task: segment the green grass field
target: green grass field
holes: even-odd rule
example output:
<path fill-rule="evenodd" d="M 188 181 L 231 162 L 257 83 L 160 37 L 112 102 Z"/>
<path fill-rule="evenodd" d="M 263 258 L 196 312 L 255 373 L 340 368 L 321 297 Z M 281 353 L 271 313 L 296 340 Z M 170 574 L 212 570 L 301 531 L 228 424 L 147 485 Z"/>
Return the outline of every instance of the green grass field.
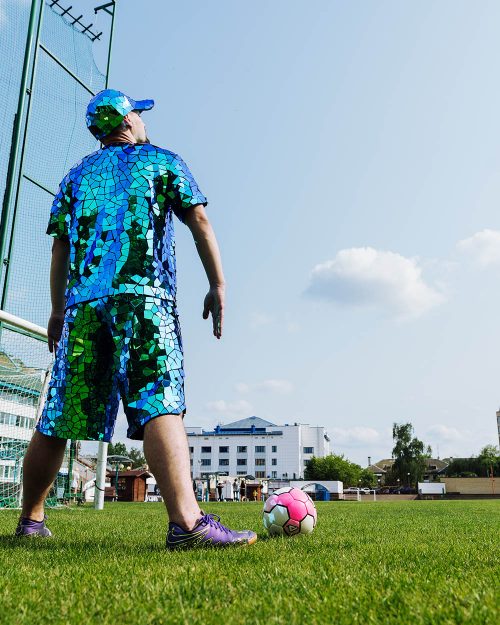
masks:
<path fill-rule="evenodd" d="M 224 550 L 202 550 L 170 553 L 164 550 L 166 523 L 162 504 L 107 504 L 103 513 L 86 507 L 49 511 L 48 525 L 56 536 L 52 539 L 17 539 L 11 536 L 19 513 L 12 511 L 0 511 L 1 558 L 0 621 L 3 625 L 21 623 L 144 625 L 149 624 L 331 624 L 473 624 L 484 625 L 500 623 L 499 599 L 500 501 L 318 502 L 318 525 L 312 535 L 290 539 L 267 539 L 261 523 L 261 503 L 227 503 L 206 505 L 207 512 L 217 512 L 230 527 L 255 529 L 260 539 L 254 546 Z"/>

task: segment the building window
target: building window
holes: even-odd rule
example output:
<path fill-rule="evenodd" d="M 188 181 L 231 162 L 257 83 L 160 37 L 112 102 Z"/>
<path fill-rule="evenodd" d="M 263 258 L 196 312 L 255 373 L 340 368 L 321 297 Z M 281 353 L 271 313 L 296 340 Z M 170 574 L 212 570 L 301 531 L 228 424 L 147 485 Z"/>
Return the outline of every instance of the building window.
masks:
<path fill-rule="evenodd" d="M 211 460 L 209 459 L 201 459 L 201 466 L 210 466 L 211 464 Z"/>
<path fill-rule="evenodd" d="M 239 476 L 243 476 L 246 475 L 246 471 L 237 471 L 237 475 Z"/>
<path fill-rule="evenodd" d="M 258 466 L 265 466 L 265 458 L 256 458 L 255 461 L 255 465 Z"/>
<path fill-rule="evenodd" d="M 229 466 L 229 459 L 219 459 L 219 465 L 222 466 Z"/>
<path fill-rule="evenodd" d="M 202 446 L 201 449 L 201 453 L 211 453 L 211 446 Z"/>
<path fill-rule="evenodd" d="M 256 471 L 255 473 L 255 477 L 258 478 L 264 478 L 265 476 L 265 471 Z"/>
<path fill-rule="evenodd" d="M 272 446 L 272 453 L 277 453 L 277 446 L 273 445 L 275 446 Z"/>
<path fill-rule="evenodd" d="M 314 452 L 314 447 L 304 447 L 303 449 L 303 453 L 306 454 L 313 454 Z"/>
<path fill-rule="evenodd" d="M 265 446 L 255 446 L 255 453 L 265 453 L 266 449 L 265 450 Z"/>
<path fill-rule="evenodd" d="M 189 452 L 192 453 L 194 452 L 194 447 L 189 447 Z"/>
<path fill-rule="evenodd" d="M 219 446 L 219 453 L 229 453 L 229 447 L 227 446 Z"/>
<path fill-rule="evenodd" d="M 305 459 L 304 462 L 304 466 L 307 466 L 309 464 L 309 460 L 307 459 Z"/>
<path fill-rule="evenodd" d="M 277 471 L 272 471 L 271 476 L 273 478 L 277 478 Z"/>
<path fill-rule="evenodd" d="M 239 458 L 237 460 L 237 465 L 240 466 L 246 466 L 248 460 Z"/>
<path fill-rule="evenodd" d="M 272 465 L 275 466 L 277 465 L 277 460 L 278 459 L 274 458 L 272 460 Z"/>
<path fill-rule="evenodd" d="M 193 466 L 193 460 L 191 457 L 190 461 L 190 465 Z"/>
<path fill-rule="evenodd" d="M 238 446 L 237 448 L 237 452 L 240 453 L 246 453 L 247 451 L 247 446 Z"/>

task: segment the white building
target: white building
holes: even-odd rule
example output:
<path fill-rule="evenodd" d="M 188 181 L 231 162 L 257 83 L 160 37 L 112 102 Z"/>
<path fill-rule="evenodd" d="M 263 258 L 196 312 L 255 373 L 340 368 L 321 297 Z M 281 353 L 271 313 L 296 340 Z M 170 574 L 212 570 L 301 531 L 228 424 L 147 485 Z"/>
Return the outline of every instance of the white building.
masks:
<path fill-rule="evenodd" d="M 7 484 L 16 484 L 20 483 L 21 466 L 25 451 L 32 436 L 35 423 L 36 409 L 33 398 L 27 396 L 18 398 L 14 401 L 4 398 L 0 393 L 0 483 Z"/>
<path fill-rule="evenodd" d="M 198 478 L 217 473 L 222 475 L 239 476 L 251 475 L 256 478 L 299 479 L 303 477 L 306 463 L 313 456 L 322 457 L 330 453 L 329 444 L 330 440 L 324 427 L 296 423 L 280 425 L 276 425 L 257 417 L 253 416 L 225 425 L 217 425 L 213 431 L 205 431 L 200 427 L 186 427 L 190 453 L 192 476 Z"/>
<path fill-rule="evenodd" d="M 37 414 L 37 406 L 44 379 L 44 372 L 40 370 L 26 367 L 21 360 L 12 358 L 5 352 L 0 350 L 0 499 L 16 496 L 20 487 L 23 457 L 33 433 Z"/>

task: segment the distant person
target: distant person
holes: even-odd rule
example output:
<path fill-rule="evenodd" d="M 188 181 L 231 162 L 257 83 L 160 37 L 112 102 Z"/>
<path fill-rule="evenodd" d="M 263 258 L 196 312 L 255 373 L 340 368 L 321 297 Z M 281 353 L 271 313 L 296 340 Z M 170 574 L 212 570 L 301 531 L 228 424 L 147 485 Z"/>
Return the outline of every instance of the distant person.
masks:
<path fill-rule="evenodd" d="M 261 501 L 265 501 L 268 493 L 268 483 L 269 482 L 265 481 L 262 483 L 261 494 Z"/>
<path fill-rule="evenodd" d="M 217 516 L 201 511 L 192 488 L 189 449 L 183 420 L 186 410 L 184 391 L 183 347 L 176 298 L 176 274 L 174 216 L 189 227 L 210 285 L 203 302 L 202 318 L 212 317 L 213 335 L 219 340 L 222 335 L 225 283 L 217 240 L 205 211 L 207 201 L 181 156 L 150 143 L 141 114 L 155 105 L 153 100 L 136 101 L 119 91 L 107 89 L 94 96 L 88 104 L 86 117 L 88 129 L 104 145 L 73 166 L 60 184 L 51 209 L 47 232 L 53 239 L 50 284 L 52 309 L 47 328 L 49 350 L 56 357 L 43 410 L 24 458 L 23 487 L 23 507 L 15 535 L 52 536 L 45 524 L 44 501 L 62 463 L 67 439 L 111 441 L 121 397 L 128 424 L 127 437 L 133 440 L 144 440 L 144 453 L 165 501 L 169 519 L 166 547 L 172 549 L 201 545 L 253 544 L 258 536 L 253 531 L 233 531 L 223 526 Z M 50 114 L 60 117 L 62 109 L 56 97 Z"/>
<path fill-rule="evenodd" d="M 218 482 L 217 485 L 218 499 L 219 503 L 220 501 L 224 501 L 223 494 L 223 486 L 222 482 Z"/>
<path fill-rule="evenodd" d="M 239 488 L 237 480 L 235 479 L 232 485 L 233 496 L 233 500 L 236 501 L 240 500 L 239 499 Z"/>
<path fill-rule="evenodd" d="M 255 489 L 254 488 L 252 495 L 253 493 L 253 501 L 257 501 L 258 491 Z"/>
<path fill-rule="evenodd" d="M 246 498 L 246 485 L 244 480 L 242 479 L 240 483 L 240 501 L 244 501 Z"/>

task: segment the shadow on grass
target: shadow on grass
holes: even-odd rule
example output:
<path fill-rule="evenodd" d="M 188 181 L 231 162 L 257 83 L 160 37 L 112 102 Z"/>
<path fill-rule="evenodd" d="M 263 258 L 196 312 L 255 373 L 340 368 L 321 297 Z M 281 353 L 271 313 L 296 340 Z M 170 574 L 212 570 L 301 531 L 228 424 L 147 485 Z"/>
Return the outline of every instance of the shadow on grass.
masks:
<path fill-rule="evenodd" d="M 135 555 L 167 552 L 171 553 L 166 549 L 164 541 L 151 543 L 125 542 L 117 538 L 113 540 L 107 539 L 101 540 L 77 539 L 66 539 L 60 536 L 47 537 L 33 536 L 26 536 L 18 537 L 12 534 L 6 535 L 0 535 L 0 548 L 7 549 L 26 549 L 54 551 L 61 551 L 68 550 L 88 553 L 89 559 L 94 557 L 96 551 L 114 553 L 118 551 L 124 553 L 130 553 Z M 195 549 L 200 552 L 237 549 L 238 545 L 230 545 L 226 547 L 207 546 Z M 259 535 L 256 544 L 270 541 L 291 540 L 285 537 L 265 535 Z M 190 549 L 180 550 L 180 552 L 190 551 Z"/>

